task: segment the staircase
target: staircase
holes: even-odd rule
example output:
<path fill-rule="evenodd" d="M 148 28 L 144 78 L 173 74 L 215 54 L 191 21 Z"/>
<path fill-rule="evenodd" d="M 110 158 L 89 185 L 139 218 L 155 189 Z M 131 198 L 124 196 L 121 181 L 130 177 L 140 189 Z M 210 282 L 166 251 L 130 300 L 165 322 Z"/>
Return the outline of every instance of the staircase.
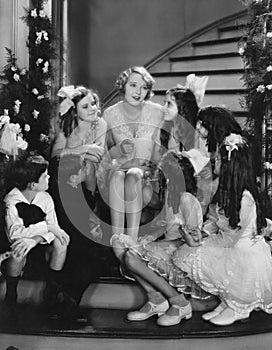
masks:
<path fill-rule="evenodd" d="M 218 301 L 214 298 L 205 303 L 194 302 L 193 306 L 194 312 L 192 319 L 173 327 L 165 328 L 157 326 L 155 316 L 143 322 L 127 322 L 125 316 L 128 310 L 137 308 L 145 302 L 145 295 L 139 286 L 133 282 L 129 282 L 119 276 L 112 278 L 105 277 L 90 286 L 85 293 L 81 302 L 81 308 L 87 312 L 89 320 L 88 324 L 81 327 L 74 326 L 66 327 L 58 323 L 49 324 L 44 321 L 40 306 L 42 302 L 42 291 L 44 287 L 44 281 L 22 279 L 19 284 L 19 318 L 18 323 L 7 323 L 1 313 L 1 301 L 4 297 L 5 291 L 5 283 L 0 278 L 0 349 L 4 350 L 11 345 L 16 346 L 20 350 L 50 350 L 61 349 L 70 350 L 74 349 L 121 350 L 164 350 L 170 347 L 174 350 L 189 349 L 215 350 L 242 349 L 254 350 L 261 348 L 265 350 L 271 349 L 272 317 L 262 312 L 253 312 L 248 321 L 221 328 L 205 322 L 201 318 L 201 313 L 214 307 Z M 238 53 L 237 44 L 241 36 L 245 21 L 245 11 L 209 25 L 184 39 L 145 65 L 156 80 L 153 101 L 163 103 L 166 90 L 178 83 L 185 84 L 186 77 L 189 73 L 194 73 L 199 76 L 208 75 L 209 79 L 203 105 L 214 104 L 222 104 L 231 109 L 242 126 L 245 122 L 246 114 L 239 102 L 245 91 L 241 77 L 243 73 L 243 62 Z M 118 101 L 117 91 L 113 90 L 104 100 L 104 108 Z"/>
<path fill-rule="evenodd" d="M 155 95 L 152 100 L 159 103 L 163 103 L 166 90 L 174 86 L 178 83 L 184 85 L 188 74 L 194 73 L 198 76 L 208 75 L 209 78 L 202 106 L 213 104 L 221 104 L 233 111 L 238 122 L 243 126 L 246 118 L 246 111 L 241 107 L 240 102 L 245 92 L 245 88 L 241 79 L 244 71 L 242 59 L 238 52 L 238 44 L 244 29 L 246 21 L 246 12 L 243 11 L 239 13 L 228 17 L 220 21 L 217 21 L 184 39 L 145 65 L 155 79 L 154 93 Z M 113 90 L 104 100 L 105 105 L 111 104 L 116 102 L 116 91 Z"/>

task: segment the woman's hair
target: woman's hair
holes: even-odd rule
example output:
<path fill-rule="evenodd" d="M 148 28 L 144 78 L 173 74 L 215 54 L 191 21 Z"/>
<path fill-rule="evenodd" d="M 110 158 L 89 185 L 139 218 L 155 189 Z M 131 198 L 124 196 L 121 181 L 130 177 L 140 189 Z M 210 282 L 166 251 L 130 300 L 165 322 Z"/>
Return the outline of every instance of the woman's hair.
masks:
<path fill-rule="evenodd" d="M 179 87 L 174 87 L 170 89 L 166 92 L 166 96 L 168 94 L 172 97 L 174 97 L 177 105 L 179 118 L 181 118 L 180 123 L 179 122 L 181 129 L 187 130 L 185 136 L 180 129 L 180 141 L 179 139 L 180 147 L 180 151 L 182 151 L 185 145 L 185 149 L 193 147 L 193 144 L 189 145 L 188 143 L 194 142 L 194 132 L 196 127 L 197 119 L 197 114 L 199 109 L 196 100 L 195 96 L 191 90 L 181 86 Z M 163 148 L 168 149 L 168 144 L 171 130 L 174 124 L 173 121 L 165 121 L 161 130 L 160 137 L 160 141 Z M 192 127 L 188 128 L 188 122 Z M 183 117 L 186 120 L 182 120 Z"/>
<path fill-rule="evenodd" d="M 225 145 L 222 145 L 219 150 L 221 158 L 221 164 L 219 178 L 219 184 L 217 192 L 215 196 L 215 202 L 218 203 L 220 209 L 224 209 L 224 215 L 228 218 L 230 226 L 234 229 L 239 227 L 241 203 L 243 192 L 247 189 L 252 195 L 256 204 L 257 222 L 257 232 L 261 234 L 261 229 L 267 225 L 264 217 L 260 198 L 255 176 L 254 175 L 252 159 L 251 153 L 248 144 L 245 142 L 242 144 L 237 145 L 237 149 L 233 149 L 230 154 Z"/>
<path fill-rule="evenodd" d="M 168 183 L 168 204 L 173 208 L 174 212 L 178 211 L 181 193 L 186 192 L 196 195 L 197 189 L 196 178 L 195 180 L 194 173 L 195 171 L 190 161 L 187 157 L 183 157 L 181 153 L 177 153 L 174 151 L 169 151 L 164 154 L 159 165 L 159 170 L 160 195 L 163 201 L 165 197 L 165 188 Z"/>
<path fill-rule="evenodd" d="M 37 183 L 41 175 L 47 170 L 48 166 L 48 162 L 40 155 L 29 155 L 9 163 L 5 171 L 5 184 L 9 191 L 12 188 L 17 187 L 21 191 L 26 189 L 29 183 Z"/>
<path fill-rule="evenodd" d="M 60 158 L 58 164 L 58 181 L 61 183 L 67 183 L 72 175 L 76 175 L 82 167 L 82 159 L 80 155 L 72 154 L 68 154 L 61 157 Z"/>
<path fill-rule="evenodd" d="M 231 133 L 240 134 L 243 132 L 239 124 L 235 119 L 231 111 L 221 106 L 214 105 L 210 105 L 200 109 L 198 115 L 198 119 L 207 130 L 208 132 L 207 140 L 208 152 L 214 152 L 218 149 L 216 148 L 221 145 L 226 136 L 230 135 Z"/>
<path fill-rule="evenodd" d="M 75 86 L 75 90 L 79 92 L 75 97 L 70 100 L 75 104 L 64 114 L 60 116 L 59 124 L 61 129 L 63 130 L 65 137 L 68 137 L 72 132 L 78 125 L 77 109 L 77 105 L 83 98 L 89 94 L 91 94 L 96 102 L 97 107 L 100 112 L 100 100 L 98 94 L 93 91 L 92 89 L 88 89 L 84 87 L 80 86 L 80 87 Z"/>
<path fill-rule="evenodd" d="M 152 91 L 155 81 L 151 75 L 144 67 L 138 66 L 133 66 L 121 72 L 118 78 L 115 83 L 116 88 L 118 89 L 120 94 L 124 94 L 125 92 L 125 87 L 129 78 L 132 73 L 136 73 L 140 75 L 142 75 L 141 76 L 145 82 L 148 90 L 146 96 L 145 95 L 145 100 L 149 100 L 152 95 Z"/>

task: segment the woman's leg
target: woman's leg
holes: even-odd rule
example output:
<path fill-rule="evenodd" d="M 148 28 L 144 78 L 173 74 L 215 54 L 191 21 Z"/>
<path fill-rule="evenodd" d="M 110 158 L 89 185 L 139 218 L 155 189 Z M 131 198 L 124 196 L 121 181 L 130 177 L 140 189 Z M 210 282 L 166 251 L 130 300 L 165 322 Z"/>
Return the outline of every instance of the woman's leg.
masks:
<path fill-rule="evenodd" d="M 111 216 L 112 234 L 123 234 L 124 232 L 125 207 L 124 198 L 124 185 L 125 173 L 122 171 L 117 171 L 110 177 L 109 190 L 109 203 Z"/>
<path fill-rule="evenodd" d="M 137 168 L 131 168 L 127 173 L 125 179 L 125 204 L 127 223 L 127 233 L 133 240 L 137 241 L 141 215 L 143 206 L 143 202 L 142 189 L 143 185 L 142 183 L 143 173 L 141 169 Z"/>
<path fill-rule="evenodd" d="M 93 196 L 95 195 L 96 183 L 97 182 L 95 172 L 95 168 L 94 164 L 90 161 L 86 160 L 87 175 L 84 182 L 85 182 L 86 189 L 90 191 L 91 192 Z"/>

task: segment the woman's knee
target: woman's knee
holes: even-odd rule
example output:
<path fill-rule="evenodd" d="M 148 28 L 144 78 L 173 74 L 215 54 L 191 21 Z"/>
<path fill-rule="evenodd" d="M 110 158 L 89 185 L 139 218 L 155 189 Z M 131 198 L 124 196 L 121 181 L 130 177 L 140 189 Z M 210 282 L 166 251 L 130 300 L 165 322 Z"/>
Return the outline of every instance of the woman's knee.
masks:
<path fill-rule="evenodd" d="M 128 170 L 126 174 L 126 182 L 129 181 L 138 181 L 143 179 L 143 170 L 139 168 L 132 168 Z"/>
<path fill-rule="evenodd" d="M 6 275 L 14 276 L 18 276 L 22 271 L 26 263 L 26 256 L 22 257 L 12 256 L 11 257 L 7 259 L 4 263 L 3 270 L 8 274 Z"/>

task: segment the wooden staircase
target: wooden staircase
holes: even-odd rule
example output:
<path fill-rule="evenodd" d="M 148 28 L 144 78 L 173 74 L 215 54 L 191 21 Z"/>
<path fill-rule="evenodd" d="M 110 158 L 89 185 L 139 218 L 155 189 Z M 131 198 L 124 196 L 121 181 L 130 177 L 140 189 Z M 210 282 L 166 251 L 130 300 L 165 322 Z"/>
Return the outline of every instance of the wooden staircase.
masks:
<path fill-rule="evenodd" d="M 42 291 L 44 287 L 44 281 L 22 279 L 19 284 L 19 323 L 8 323 L 2 318 L 1 307 L 5 292 L 5 282 L 0 279 L 0 349 L 5 350 L 10 344 L 21 350 L 50 350 L 61 349 L 70 350 L 74 349 L 81 350 L 93 349 L 102 350 L 164 350 L 171 347 L 172 350 L 190 349 L 215 350 L 243 349 L 254 350 L 259 349 L 266 350 L 271 349 L 272 317 L 262 312 L 253 312 L 248 321 L 225 327 L 216 327 L 201 319 L 201 313 L 212 308 L 216 305 L 216 299 L 203 303 L 194 302 L 193 307 L 194 311 L 193 318 L 176 326 L 167 328 L 157 326 L 155 316 L 143 322 L 127 322 L 125 316 L 128 310 L 137 308 L 145 302 L 145 295 L 139 286 L 120 277 L 111 278 L 103 277 L 96 283 L 91 284 L 85 293 L 81 302 L 81 308 L 87 312 L 89 320 L 88 324 L 81 327 L 64 327 L 60 324 L 48 324 L 44 321 L 40 308 L 42 301 Z M 238 51 L 237 44 L 241 36 L 245 21 L 245 11 L 216 22 L 189 36 L 146 64 L 156 81 L 153 100 L 163 104 L 165 91 L 177 83 L 185 84 L 187 74 L 194 73 L 199 76 L 208 75 L 209 79 L 203 105 L 214 104 L 222 104 L 231 109 L 240 123 L 244 123 L 246 114 L 239 102 L 245 90 L 241 78 L 243 71 L 243 63 Z M 104 100 L 104 108 L 118 101 L 117 91 L 113 90 Z"/>
<path fill-rule="evenodd" d="M 224 105 L 233 111 L 240 124 L 243 125 L 247 114 L 241 105 L 241 100 L 245 91 L 245 87 L 241 78 L 244 71 L 243 62 L 238 52 L 238 43 L 243 33 L 246 21 L 246 12 L 244 11 L 228 17 L 220 21 L 217 21 L 184 39 L 145 65 L 155 79 L 154 93 L 155 95 L 152 100 L 159 103 L 163 103 L 166 90 L 178 83 L 184 85 L 188 74 L 194 73 L 198 76 L 208 75 L 209 78 L 202 106 L 213 104 L 217 104 Z M 118 98 L 114 89 L 104 100 L 105 106 L 115 103 Z"/>

